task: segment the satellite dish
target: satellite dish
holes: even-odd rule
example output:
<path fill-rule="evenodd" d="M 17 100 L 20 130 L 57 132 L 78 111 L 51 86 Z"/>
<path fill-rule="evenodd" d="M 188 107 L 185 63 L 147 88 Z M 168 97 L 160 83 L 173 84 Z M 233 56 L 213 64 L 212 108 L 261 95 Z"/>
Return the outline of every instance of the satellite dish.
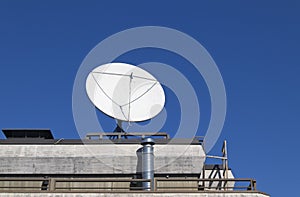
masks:
<path fill-rule="evenodd" d="M 165 101 L 165 95 L 162 87 L 158 80 L 146 71 L 138 67 L 124 63 L 108 63 L 95 68 L 88 76 L 86 82 L 86 89 L 88 97 L 95 106 L 104 113 L 120 121 L 134 122 L 147 120 L 152 118 L 159 114 L 162 109 L 163 109 Z"/>

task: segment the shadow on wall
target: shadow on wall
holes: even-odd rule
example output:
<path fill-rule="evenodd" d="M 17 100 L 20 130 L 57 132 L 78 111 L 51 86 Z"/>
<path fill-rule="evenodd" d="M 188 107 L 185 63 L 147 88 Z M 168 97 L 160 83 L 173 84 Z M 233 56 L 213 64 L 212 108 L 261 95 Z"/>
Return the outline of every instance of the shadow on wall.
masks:
<path fill-rule="evenodd" d="M 137 174 L 133 175 L 133 179 L 142 179 L 142 153 L 143 147 L 140 148 L 136 151 L 137 159 L 136 173 Z M 142 182 L 138 181 L 140 182 L 132 181 L 130 184 L 130 189 L 133 190 L 141 190 L 142 188 Z"/>

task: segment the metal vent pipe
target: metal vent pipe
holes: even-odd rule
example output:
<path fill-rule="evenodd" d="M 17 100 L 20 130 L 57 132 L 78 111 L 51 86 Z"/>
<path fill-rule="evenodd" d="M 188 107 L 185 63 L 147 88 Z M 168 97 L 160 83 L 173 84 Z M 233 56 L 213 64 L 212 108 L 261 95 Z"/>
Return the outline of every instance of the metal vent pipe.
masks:
<path fill-rule="evenodd" d="M 154 149 L 153 145 L 155 144 L 154 140 L 151 138 L 146 138 L 142 140 L 141 145 L 143 145 L 142 152 L 142 178 L 145 179 L 149 179 L 152 181 L 150 182 L 142 182 L 143 190 L 149 191 L 153 191 L 154 189 Z"/>

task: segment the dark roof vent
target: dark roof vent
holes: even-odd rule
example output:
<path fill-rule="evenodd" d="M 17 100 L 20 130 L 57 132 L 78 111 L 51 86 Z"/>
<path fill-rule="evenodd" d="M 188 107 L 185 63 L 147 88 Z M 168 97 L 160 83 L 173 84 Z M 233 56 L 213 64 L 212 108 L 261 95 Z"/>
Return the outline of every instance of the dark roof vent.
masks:
<path fill-rule="evenodd" d="M 44 139 L 54 139 L 50 129 L 32 129 L 25 128 L 21 129 L 2 129 L 2 130 L 4 134 L 7 139 L 13 139 L 17 138 L 20 139 L 24 138 L 28 138 L 33 139 L 31 138 Z"/>

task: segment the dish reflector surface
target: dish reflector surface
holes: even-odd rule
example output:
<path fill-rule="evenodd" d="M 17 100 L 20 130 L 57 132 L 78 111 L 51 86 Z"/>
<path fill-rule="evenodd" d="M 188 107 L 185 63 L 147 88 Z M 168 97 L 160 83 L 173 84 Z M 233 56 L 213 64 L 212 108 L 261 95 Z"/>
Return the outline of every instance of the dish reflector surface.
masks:
<path fill-rule="evenodd" d="M 86 88 L 87 94 L 92 103 L 100 110 L 106 114 L 114 118 L 119 120 L 132 122 L 148 120 L 154 117 L 163 109 L 165 101 L 165 95 L 161 84 L 148 72 L 138 67 L 124 63 L 108 63 L 95 68 L 88 76 L 86 82 Z"/>

